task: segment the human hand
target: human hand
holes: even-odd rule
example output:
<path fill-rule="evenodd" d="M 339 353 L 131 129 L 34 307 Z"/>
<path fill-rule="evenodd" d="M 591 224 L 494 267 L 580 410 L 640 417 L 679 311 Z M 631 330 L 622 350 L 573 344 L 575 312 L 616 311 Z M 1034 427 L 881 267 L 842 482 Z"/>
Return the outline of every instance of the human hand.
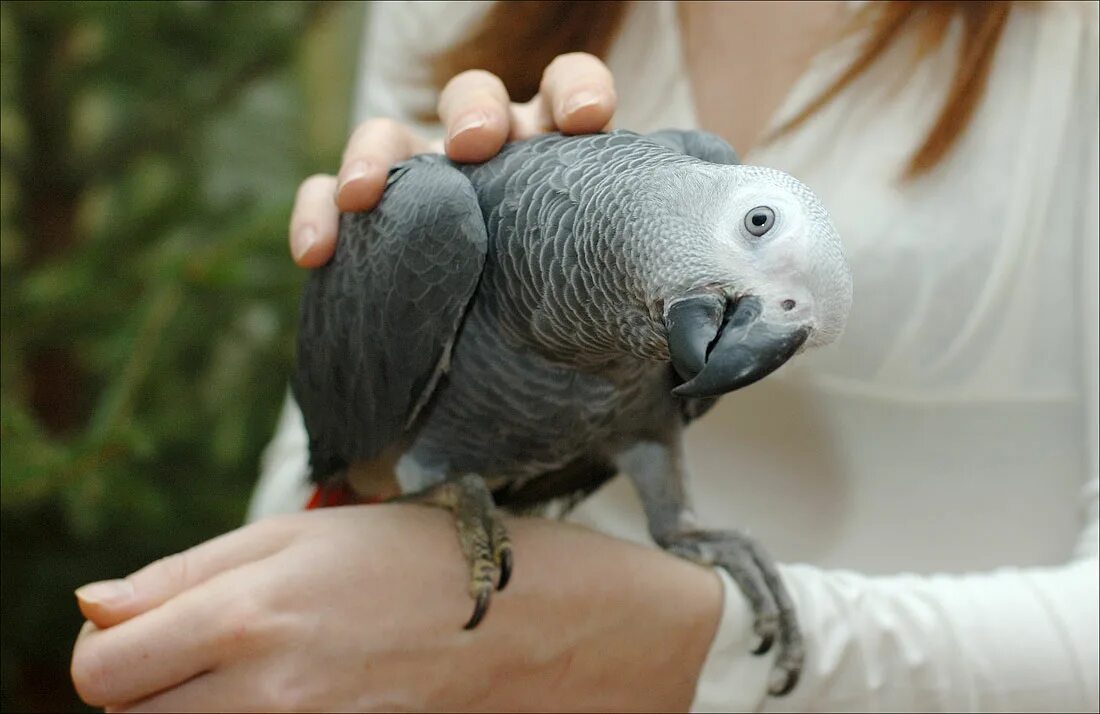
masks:
<path fill-rule="evenodd" d="M 721 610 L 721 585 L 713 572 L 674 557 L 557 522 L 521 518 L 508 523 L 517 555 L 513 579 L 475 631 L 461 630 L 471 607 L 466 590 L 467 571 L 449 514 L 417 505 L 379 505 L 335 508 L 269 519 L 243 528 L 146 567 L 126 579 L 88 586 L 78 591 L 79 605 L 87 619 L 73 653 L 72 674 L 78 693 L 87 703 L 114 711 L 288 710 L 683 710 L 688 707 Z"/>
<path fill-rule="evenodd" d="M 339 212 L 371 210 L 380 200 L 389 167 L 418 153 L 443 152 L 456 162 L 481 162 L 497 154 L 506 141 L 521 139 L 549 131 L 577 134 L 598 132 L 607 126 L 615 110 L 616 98 L 612 75 L 600 59 L 586 53 L 572 53 L 556 57 L 545 69 L 537 96 L 523 104 L 512 103 L 501 79 L 481 69 L 464 72 L 451 79 L 440 94 L 438 112 L 446 134 L 442 145 L 431 145 L 402 123 L 382 118 L 367 120 L 354 131 L 346 147 L 338 175 L 317 174 L 305 180 L 299 187 L 290 223 L 290 247 L 295 263 L 308 269 L 327 263 L 335 250 Z"/>

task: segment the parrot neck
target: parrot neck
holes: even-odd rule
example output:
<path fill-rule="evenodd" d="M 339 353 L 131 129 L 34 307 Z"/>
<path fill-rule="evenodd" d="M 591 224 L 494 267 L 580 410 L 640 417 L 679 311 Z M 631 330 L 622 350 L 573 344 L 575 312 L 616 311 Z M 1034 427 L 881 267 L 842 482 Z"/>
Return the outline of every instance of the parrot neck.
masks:
<path fill-rule="evenodd" d="M 575 147 L 578 140 L 550 136 L 537 145 L 545 149 L 525 162 L 505 154 L 530 150 L 533 143 L 504 151 L 496 164 L 466 168 L 481 196 L 489 234 L 489 247 L 479 294 L 508 337 L 555 359 L 594 365 L 631 360 L 648 364 L 669 360 L 663 301 L 685 282 L 680 260 L 670 261 L 669 255 L 690 256 L 691 242 L 685 240 L 685 225 L 697 220 L 698 186 L 712 186 L 715 167 L 627 135 L 588 136 L 589 150 L 557 150 L 553 147 Z"/>
<path fill-rule="evenodd" d="M 667 337 L 661 312 L 647 299 L 645 253 L 629 240 L 638 233 L 629 216 L 604 212 L 591 221 L 580 214 L 568 239 L 547 239 L 532 232 L 524 238 L 527 245 L 491 250 L 482 289 L 494 297 L 489 303 L 506 336 L 554 360 L 587 367 L 613 366 L 617 370 L 627 361 L 649 363 L 668 360 Z M 516 260 L 517 255 L 538 256 L 538 260 Z"/>

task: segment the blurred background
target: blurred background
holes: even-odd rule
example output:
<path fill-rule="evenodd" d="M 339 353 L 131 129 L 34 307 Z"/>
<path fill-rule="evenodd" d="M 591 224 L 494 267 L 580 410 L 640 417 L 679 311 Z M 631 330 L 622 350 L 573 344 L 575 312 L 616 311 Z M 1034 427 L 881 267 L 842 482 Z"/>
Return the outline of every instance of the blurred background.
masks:
<path fill-rule="evenodd" d="M 305 273 L 292 266 L 285 231 L 296 185 L 312 171 L 334 171 L 346 137 L 363 8 L 359 4 L 176 2 L 4 2 L 0 7 L 0 287 L 2 564 L 1 707 L 4 711 L 80 710 L 68 676 L 69 653 L 81 622 L 72 592 L 85 582 L 118 576 L 241 524 L 259 456 L 275 425 L 291 365 L 297 297 Z"/>

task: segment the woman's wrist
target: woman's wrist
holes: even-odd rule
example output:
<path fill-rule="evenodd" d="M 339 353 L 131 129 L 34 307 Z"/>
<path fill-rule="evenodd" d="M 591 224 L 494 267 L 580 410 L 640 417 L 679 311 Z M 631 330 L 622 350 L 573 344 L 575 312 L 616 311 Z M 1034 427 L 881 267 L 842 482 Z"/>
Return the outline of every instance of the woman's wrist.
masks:
<path fill-rule="evenodd" d="M 534 692 L 560 687 L 545 703 L 555 708 L 687 710 L 693 698 L 696 683 L 720 620 L 723 596 L 721 581 L 714 572 L 658 550 L 629 543 L 571 525 L 533 519 L 520 519 L 510 523 L 516 554 L 515 574 L 509 588 L 495 597 L 489 620 L 496 618 L 498 627 L 492 629 L 517 645 L 500 647 L 490 641 L 482 643 L 498 651 L 493 660 L 495 685 L 510 688 L 506 699 L 526 708 L 539 703 L 531 699 Z"/>

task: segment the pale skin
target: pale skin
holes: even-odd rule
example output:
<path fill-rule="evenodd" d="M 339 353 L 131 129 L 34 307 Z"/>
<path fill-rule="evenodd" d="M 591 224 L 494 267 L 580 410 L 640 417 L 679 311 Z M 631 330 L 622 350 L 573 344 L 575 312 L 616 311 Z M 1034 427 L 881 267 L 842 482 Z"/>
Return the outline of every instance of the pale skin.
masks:
<path fill-rule="evenodd" d="M 77 590 L 78 605 L 87 620 L 74 649 L 71 675 L 85 702 L 114 711 L 244 710 L 687 710 L 722 610 L 721 584 L 713 572 L 666 554 L 556 522 L 519 518 L 508 523 L 518 557 L 512 581 L 478 629 L 466 633 L 465 569 L 449 514 L 424 507 L 389 505 L 338 508 L 267 519 L 156 562 L 122 580 L 98 582 Z M 492 157 L 506 141 L 549 131 L 591 133 L 609 126 L 617 103 L 613 77 L 601 61 L 586 54 L 562 55 L 546 68 L 539 95 L 526 104 L 511 103 L 500 80 L 485 72 L 467 72 L 453 78 L 440 95 L 439 111 L 447 139 L 435 148 L 400 123 L 385 119 L 369 120 L 352 133 L 338 174 L 310 176 L 299 190 L 290 225 L 291 255 L 305 269 L 324 264 L 334 251 L 339 211 L 370 210 L 379 200 L 388 166 L 419 152 L 443 150 L 455 161 L 476 162 Z M 682 4 L 680 18 L 700 122 L 745 152 L 758 142 L 774 112 L 812 56 L 839 24 L 838 3 Z"/>

